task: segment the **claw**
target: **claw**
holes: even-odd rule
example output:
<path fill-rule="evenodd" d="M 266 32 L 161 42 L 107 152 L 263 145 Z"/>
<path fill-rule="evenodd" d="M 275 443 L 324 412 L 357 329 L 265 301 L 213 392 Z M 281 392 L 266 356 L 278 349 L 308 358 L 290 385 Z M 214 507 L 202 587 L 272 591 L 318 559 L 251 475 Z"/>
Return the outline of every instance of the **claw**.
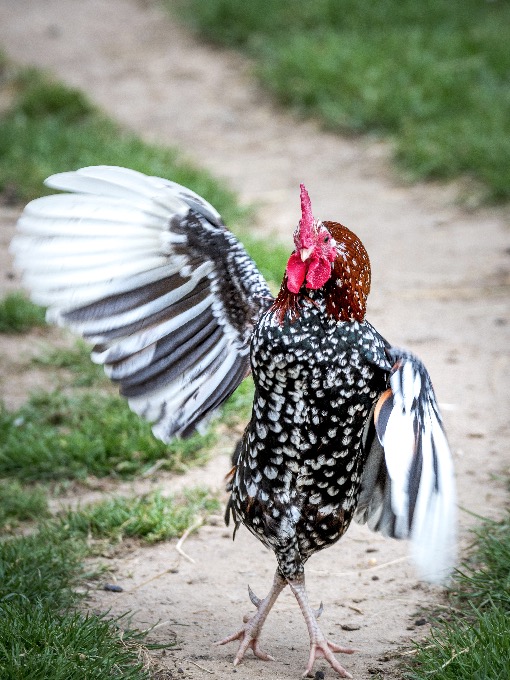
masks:
<path fill-rule="evenodd" d="M 321 657 L 325 658 L 332 668 L 341 678 L 353 678 L 348 672 L 339 662 L 334 655 L 334 652 L 347 654 L 351 654 L 358 650 L 346 647 L 342 647 L 326 639 L 317 622 L 317 619 L 323 611 L 323 606 L 322 601 L 317 611 L 312 610 L 308 602 L 305 585 L 304 577 L 303 575 L 292 580 L 289 580 L 289 584 L 297 600 L 303 614 L 308 630 L 310 638 L 310 652 L 307 666 L 302 677 L 314 677 L 312 669 L 316 659 Z"/>
<path fill-rule="evenodd" d="M 338 661 L 332 652 L 347 654 L 351 654 L 360 651 L 359 649 L 347 647 L 343 647 L 324 638 L 321 633 L 321 639 L 311 643 L 310 652 L 308 663 L 302 677 L 315 677 L 312 670 L 315 660 L 318 658 L 323 657 L 342 678 L 351 678 L 353 677 Z"/>
<path fill-rule="evenodd" d="M 255 595 L 249 585 L 248 584 L 248 589 L 249 597 L 252 603 L 257 609 L 259 608 L 262 601 L 262 600 Z"/>
<path fill-rule="evenodd" d="M 236 640 L 240 641 L 239 647 L 234 660 L 235 667 L 242 661 L 247 650 L 251 648 L 255 656 L 266 661 L 274 661 L 273 657 L 262 650 L 259 645 L 259 641 L 260 633 L 267 616 L 279 594 L 288 583 L 277 571 L 274 578 L 272 587 L 268 595 L 262 600 L 255 595 L 248 585 L 248 591 L 250 599 L 253 604 L 257 609 L 255 613 L 245 616 L 243 620 L 244 624 L 240 630 L 215 644 L 219 645 L 223 645 Z"/>
<path fill-rule="evenodd" d="M 309 658 L 307 666 L 302 676 L 303 678 L 310 677 L 315 677 L 312 670 L 315 660 L 319 657 L 324 657 L 335 671 L 343 678 L 348 678 L 352 679 L 353 676 L 342 666 L 334 656 L 332 652 L 335 652 L 351 654 L 358 650 L 342 647 L 325 639 L 313 643 L 311 645 Z"/>
<path fill-rule="evenodd" d="M 244 626 L 242 629 L 222 640 L 214 643 L 217 646 L 223 645 L 236 640 L 240 640 L 240 645 L 238 651 L 234 660 L 233 665 L 236 666 L 242 661 L 247 650 L 251 648 L 255 656 L 260 659 L 266 661 L 275 661 L 274 657 L 266 653 L 260 648 L 258 639 L 251 637 L 250 633 Z"/>

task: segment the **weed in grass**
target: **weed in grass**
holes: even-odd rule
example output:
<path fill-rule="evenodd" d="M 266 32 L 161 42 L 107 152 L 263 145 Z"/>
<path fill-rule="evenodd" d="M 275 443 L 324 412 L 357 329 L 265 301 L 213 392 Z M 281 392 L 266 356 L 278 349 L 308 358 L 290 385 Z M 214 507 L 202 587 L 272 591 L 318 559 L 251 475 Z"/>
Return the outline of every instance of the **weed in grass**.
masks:
<path fill-rule="evenodd" d="M 76 341 L 73 347 L 67 348 L 48 348 L 39 355 L 32 359 L 33 364 L 47 368 L 54 368 L 65 369 L 69 371 L 73 374 L 72 386 L 77 387 L 87 387 L 110 384 L 104 373 L 103 367 L 93 363 L 90 358 L 91 346 L 80 339 Z"/>
<path fill-rule="evenodd" d="M 156 493 L 141 499 L 114 499 L 78 512 L 70 512 L 41 526 L 34 534 L 0 541 L 0 677 L 12 680 L 94 680 L 105 677 L 138 680 L 149 679 L 150 660 L 142 644 L 147 632 L 127 629 L 122 617 L 107 620 L 105 616 L 85 615 L 71 611 L 79 596 L 74 589 L 83 573 L 82 559 L 91 552 L 87 542 L 88 535 L 119 539 L 122 535 L 139 536 L 150 542 L 182 534 L 198 514 L 204 515 L 218 510 L 218 501 L 205 490 L 195 489 L 184 492 L 180 500 L 166 499 Z"/>
<path fill-rule="evenodd" d="M 106 538 L 111 541 L 119 542 L 125 537 L 139 538 L 152 543 L 180 536 L 191 526 L 197 517 L 205 518 L 212 513 L 220 512 L 219 500 L 206 489 L 188 489 L 179 498 L 164 496 L 158 491 L 141 497 L 122 497 L 112 498 L 72 512 L 63 513 L 60 518 L 66 530 L 72 535 L 91 536 L 96 539 Z"/>
<path fill-rule="evenodd" d="M 0 480 L 0 532 L 8 530 L 14 526 L 20 521 L 35 520 L 39 520 L 49 515 L 47 495 L 42 488 L 35 486 L 28 488 L 21 486 L 17 480 Z"/>
<path fill-rule="evenodd" d="M 177 4 L 180 13 L 208 39 L 245 50 L 254 58 L 258 75 L 283 103 L 302 113 L 319 117 L 325 125 L 336 130 L 390 134 L 395 141 L 397 158 L 413 177 L 452 178 L 464 173 L 484 183 L 488 199 L 510 199 L 510 90 L 507 85 L 510 62 L 510 4 L 470 0 L 431 0 L 425 4 L 411 0 L 388 0 L 377 2 L 354 0 L 317 0 L 312 3 L 296 3 L 289 0 L 254 0 L 247 4 L 234 0 L 188 0 Z"/>
<path fill-rule="evenodd" d="M 13 414 L 0 407 L 0 475 L 15 477 L 24 481 L 71 479 L 85 479 L 88 475 L 129 477 L 147 471 L 156 464 L 163 469 L 182 470 L 189 464 L 205 458 L 205 450 L 212 445 L 215 436 L 211 433 L 204 436 L 198 435 L 166 445 L 155 439 L 151 432 L 150 425 L 131 412 L 125 400 L 120 397 L 89 393 L 65 394 L 54 392 L 33 394 L 26 404 Z"/>
<path fill-rule="evenodd" d="M 53 520 L 42 526 L 32 535 L 0 540 L 0 678 L 12 680 L 95 680 L 104 677 L 137 680 L 148 680 L 150 662 L 142 643 L 147 631 L 130 630 L 121 617 L 109 620 L 102 616 L 72 612 L 71 607 L 76 604 L 78 596 L 74 589 L 83 573 L 82 560 L 89 551 L 83 534 L 72 530 L 61 521 Z M 200 506 L 210 507 L 204 495 L 190 498 Z"/>
<path fill-rule="evenodd" d="M 45 326 L 45 310 L 29 301 L 23 293 L 15 292 L 7 295 L 0 301 L 0 333 L 13 334 L 20 334 L 28 331 L 35 327 Z"/>

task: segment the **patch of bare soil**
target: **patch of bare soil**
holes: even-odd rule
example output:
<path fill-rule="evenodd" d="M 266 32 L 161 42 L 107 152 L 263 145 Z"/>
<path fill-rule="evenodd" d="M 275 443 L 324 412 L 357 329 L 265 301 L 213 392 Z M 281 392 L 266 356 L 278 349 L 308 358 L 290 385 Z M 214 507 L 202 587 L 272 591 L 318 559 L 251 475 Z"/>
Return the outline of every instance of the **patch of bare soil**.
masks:
<path fill-rule="evenodd" d="M 259 206 L 253 230 L 261 236 L 275 235 L 289 244 L 299 214 L 298 183 L 307 184 L 318 216 L 342 221 L 360 234 L 372 258 L 373 288 L 368 318 L 392 342 L 413 349 L 427 364 L 441 402 L 456 463 L 460 506 L 479 514 L 496 516 L 506 499 L 500 473 L 508 465 L 509 305 L 510 248 L 508 207 L 467 211 L 458 201 L 459 186 L 403 185 L 388 164 L 389 145 L 369 140 L 344 139 L 322 132 L 314 122 L 300 122 L 276 108 L 251 80 L 249 64 L 237 55 L 203 45 L 179 26 L 152 0 L 99 0 L 0 0 L 0 42 L 15 61 L 47 68 L 64 81 L 81 88 L 115 118 L 150 140 L 184 149 L 188 158 L 227 180 L 245 201 Z M 248 581 L 257 594 L 266 595 L 275 565 L 274 557 L 243 529 L 232 544 L 230 532 L 219 523 L 202 528 L 183 545 L 193 563 L 178 555 L 172 542 L 148 548 L 134 545 L 131 552 L 109 559 L 122 593 L 92 591 L 90 607 L 119 613 L 130 610 L 137 625 L 156 626 L 149 638 L 162 643 L 177 638 L 177 647 L 155 655 L 165 677 L 205 678 L 213 674 L 219 677 L 290 679 L 300 677 L 308 654 L 306 629 L 291 594 L 284 591 L 268 620 L 262 643 L 278 661 L 268 664 L 250 657 L 233 669 L 234 646 L 213 647 L 213 642 L 236 630 L 249 606 L 246 589 Z M 357 680 L 375 676 L 400 677 L 393 658 L 401 647 L 424 632 L 419 608 L 440 601 L 440 592 L 418 583 L 405 547 L 354 525 L 338 544 L 311 559 L 307 571 L 311 602 L 325 601 L 324 630 L 334 640 L 361 648 L 361 653 L 341 659 Z M 20 383 L 20 366 L 34 339 L 23 341 L 2 338 L 1 387 L 9 404 L 16 405 L 33 378 Z M 226 440 L 222 451 L 207 467 L 180 477 L 163 476 L 155 481 L 166 489 L 200 480 L 220 489 L 228 465 Z M 1 288 L 16 287 L 5 250 L 16 215 L 12 209 L 0 210 Z M 471 517 L 461 512 L 461 542 L 465 544 Z M 319 663 L 328 678 L 334 674 Z"/>

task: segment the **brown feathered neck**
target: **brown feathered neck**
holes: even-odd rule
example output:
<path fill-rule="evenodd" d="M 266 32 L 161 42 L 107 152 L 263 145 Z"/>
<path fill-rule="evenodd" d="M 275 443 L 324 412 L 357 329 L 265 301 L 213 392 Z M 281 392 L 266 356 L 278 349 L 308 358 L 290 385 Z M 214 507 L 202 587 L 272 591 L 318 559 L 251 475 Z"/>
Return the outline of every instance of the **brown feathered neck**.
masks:
<path fill-rule="evenodd" d="M 340 321 L 363 321 L 365 316 L 367 298 L 370 291 L 371 277 L 370 261 L 367 252 L 360 239 L 350 230 L 340 223 L 329 221 L 323 221 L 324 225 L 330 232 L 337 243 L 337 256 L 332 264 L 331 275 L 321 289 L 326 306 L 326 314 Z M 287 313 L 291 321 L 299 316 L 302 301 L 311 298 L 304 285 L 298 293 L 293 293 L 288 290 L 286 274 L 272 308 L 282 323 Z"/>

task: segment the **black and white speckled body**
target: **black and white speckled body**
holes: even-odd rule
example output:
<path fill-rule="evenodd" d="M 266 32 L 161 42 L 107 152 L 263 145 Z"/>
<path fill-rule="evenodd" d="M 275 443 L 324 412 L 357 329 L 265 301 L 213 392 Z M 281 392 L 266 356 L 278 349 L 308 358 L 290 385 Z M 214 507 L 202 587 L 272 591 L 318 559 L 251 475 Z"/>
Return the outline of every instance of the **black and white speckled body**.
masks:
<path fill-rule="evenodd" d="M 303 304 L 298 318 L 291 321 L 288 313 L 282 324 L 273 309 L 266 312 L 258 323 L 252 340 L 251 363 L 256 389 L 252 417 L 244 436 L 233 481 L 231 506 L 236 516 L 266 545 L 275 551 L 281 574 L 288 578 L 303 572 L 303 566 L 310 555 L 338 540 L 347 529 L 356 507 L 366 455 L 362 445 L 363 432 L 374 403 L 385 387 L 390 366 L 385 354 L 385 342 L 368 323 L 338 321 L 325 314 L 321 291 L 313 291 Z"/>

